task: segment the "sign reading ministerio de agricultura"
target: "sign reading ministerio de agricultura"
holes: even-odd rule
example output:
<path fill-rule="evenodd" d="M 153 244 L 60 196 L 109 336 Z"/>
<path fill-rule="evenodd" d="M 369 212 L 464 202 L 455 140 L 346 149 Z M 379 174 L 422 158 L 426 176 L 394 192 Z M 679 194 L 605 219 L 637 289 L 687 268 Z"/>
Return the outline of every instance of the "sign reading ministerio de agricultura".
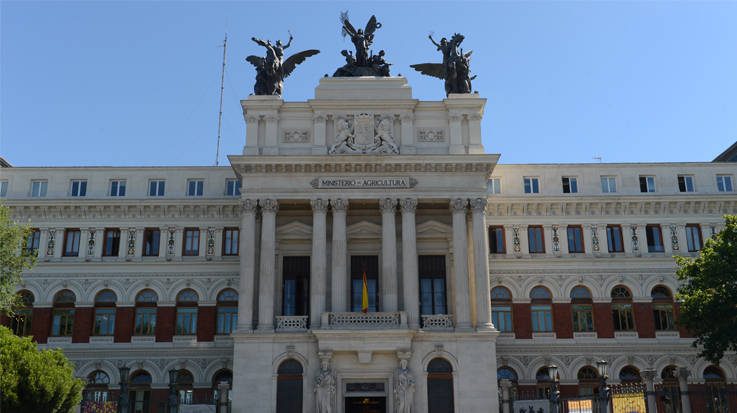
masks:
<path fill-rule="evenodd" d="M 416 186 L 418 180 L 405 176 L 403 177 L 319 177 L 312 180 L 311 183 L 312 187 L 318 189 L 395 189 L 412 188 Z"/>

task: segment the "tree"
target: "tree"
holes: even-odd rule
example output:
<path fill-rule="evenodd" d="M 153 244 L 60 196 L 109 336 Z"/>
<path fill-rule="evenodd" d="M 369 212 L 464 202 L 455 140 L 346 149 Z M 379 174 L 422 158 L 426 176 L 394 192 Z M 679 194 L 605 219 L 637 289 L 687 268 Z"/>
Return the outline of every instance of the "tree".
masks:
<path fill-rule="evenodd" d="M 29 338 L 23 338 L 16 336 L 6 327 L 0 327 L 0 405 L 3 413 L 23 413 L 32 412 L 69 413 L 81 401 L 81 392 L 84 385 L 82 380 L 75 378 L 73 366 L 59 349 L 38 350 L 36 344 Z"/>
<path fill-rule="evenodd" d="M 682 302 L 679 323 L 696 336 L 694 346 L 702 346 L 699 355 L 714 363 L 718 363 L 726 351 L 737 351 L 737 215 L 725 216 L 726 227 L 706 242 L 698 257 L 694 258 L 676 257 L 679 268 L 677 274 L 683 285 L 679 289 L 678 297 Z"/>
<path fill-rule="evenodd" d="M 26 226 L 17 224 L 11 220 L 9 208 L 0 204 L 0 313 L 11 313 L 13 308 L 17 303 L 16 288 L 19 283 L 21 278 L 21 274 L 24 270 L 32 268 L 36 260 L 36 253 L 31 251 L 26 250 L 23 246 L 30 232 L 30 228 Z"/>

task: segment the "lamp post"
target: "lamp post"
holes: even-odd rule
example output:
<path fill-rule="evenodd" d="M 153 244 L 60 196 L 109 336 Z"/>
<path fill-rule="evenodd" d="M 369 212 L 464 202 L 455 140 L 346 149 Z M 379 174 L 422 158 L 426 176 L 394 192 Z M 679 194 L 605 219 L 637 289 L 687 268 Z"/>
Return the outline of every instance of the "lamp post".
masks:
<path fill-rule="evenodd" d="M 129 397 L 128 386 L 129 382 L 130 368 L 124 365 L 119 366 L 120 386 L 120 394 L 119 392 L 117 411 L 119 413 L 129 413 Z"/>
<path fill-rule="evenodd" d="M 548 373 L 550 377 L 551 381 L 550 401 L 551 407 L 551 413 L 558 413 L 559 411 L 560 392 L 558 388 L 558 384 L 557 380 L 558 376 L 558 367 L 555 365 L 550 365 L 548 368 Z"/>
<path fill-rule="evenodd" d="M 610 393 L 611 391 L 607 383 L 608 377 L 608 364 L 606 360 L 601 360 L 596 363 L 600 378 L 600 383 L 598 397 L 599 413 L 609 413 Z"/>

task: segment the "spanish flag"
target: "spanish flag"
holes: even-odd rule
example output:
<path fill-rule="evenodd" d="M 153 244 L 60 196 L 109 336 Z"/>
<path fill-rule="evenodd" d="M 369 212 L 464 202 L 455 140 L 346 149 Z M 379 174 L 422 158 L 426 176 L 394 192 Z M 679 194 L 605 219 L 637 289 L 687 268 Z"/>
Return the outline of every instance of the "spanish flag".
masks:
<path fill-rule="evenodd" d="M 365 270 L 362 275 L 362 303 L 361 310 L 364 314 L 368 312 L 369 302 L 368 293 L 367 278 Z"/>

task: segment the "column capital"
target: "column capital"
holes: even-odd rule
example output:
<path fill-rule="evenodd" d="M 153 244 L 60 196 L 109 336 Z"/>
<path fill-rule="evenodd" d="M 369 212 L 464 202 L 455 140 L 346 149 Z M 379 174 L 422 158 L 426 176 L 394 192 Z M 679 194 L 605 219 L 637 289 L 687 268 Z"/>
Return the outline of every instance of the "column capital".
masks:
<path fill-rule="evenodd" d="M 473 211 L 476 212 L 485 212 L 486 208 L 488 204 L 488 200 L 485 198 L 475 198 L 470 201 L 470 205 Z"/>
<path fill-rule="evenodd" d="M 278 210 L 278 201 L 275 199 L 261 199 L 260 201 L 259 199 L 259 204 L 264 212 L 271 212 L 276 213 Z"/>
<path fill-rule="evenodd" d="M 655 370 L 651 370 L 647 369 L 649 370 L 642 370 L 641 372 L 642 376 L 646 383 L 650 384 L 651 383 L 652 383 L 656 376 L 656 372 Z"/>
<path fill-rule="evenodd" d="M 345 212 L 348 208 L 348 201 L 345 199 L 339 198 L 335 198 L 337 199 L 332 199 L 330 200 L 330 204 L 332 208 L 334 211 L 338 211 Z"/>
<path fill-rule="evenodd" d="M 277 114 L 269 114 L 264 117 L 264 119 L 268 122 L 275 122 L 279 120 L 279 115 Z"/>
<path fill-rule="evenodd" d="M 319 198 L 318 199 L 314 199 L 310 200 L 310 204 L 313 211 L 313 212 L 318 213 L 324 213 L 327 211 L 328 205 L 328 200 L 327 200 Z"/>
<path fill-rule="evenodd" d="M 468 202 L 466 199 L 460 198 L 455 198 L 450 200 L 450 207 L 454 213 L 461 212 L 465 212 Z"/>
<path fill-rule="evenodd" d="M 379 200 L 380 210 L 381 208 L 382 213 L 391 213 L 395 212 L 396 208 L 397 202 L 395 199 L 389 198 L 383 198 Z"/>
<path fill-rule="evenodd" d="M 242 212 L 245 213 L 250 213 L 252 214 L 256 212 L 257 205 L 257 201 L 253 199 L 246 199 L 242 200 Z"/>
<path fill-rule="evenodd" d="M 255 115 L 247 115 L 246 118 L 247 123 L 254 123 L 258 121 L 259 120 L 259 116 Z"/>
<path fill-rule="evenodd" d="M 326 121 L 328 115 L 326 113 L 322 112 L 315 112 L 313 115 L 313 121 L 318 122 L 322 122 Z"/>
<path fill-rule="evenodd" d="M 405 212 L 409 212 L 414 213 L 416 209 L 418 204 L 418 200 L 415 198 L 405 198 L 400 200 L 400 205 L 403 213 Z"/>

